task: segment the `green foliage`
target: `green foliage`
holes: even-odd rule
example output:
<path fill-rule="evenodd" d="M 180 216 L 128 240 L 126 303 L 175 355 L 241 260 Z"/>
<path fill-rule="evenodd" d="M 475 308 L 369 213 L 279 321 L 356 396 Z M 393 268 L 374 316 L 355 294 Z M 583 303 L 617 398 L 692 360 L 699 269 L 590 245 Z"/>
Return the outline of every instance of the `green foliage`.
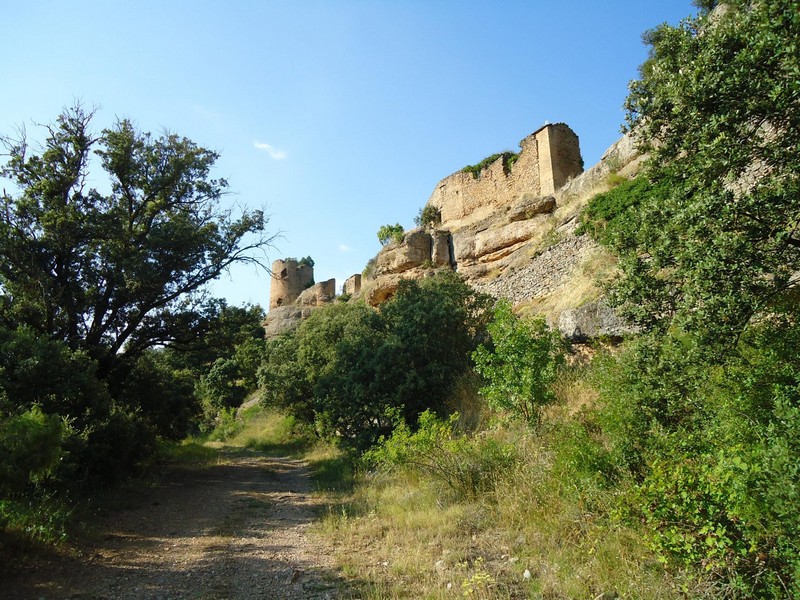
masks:
<path fill-rule="evenodd" d="M 726 3 L 729 9 L 717 15 L 705 12 L 674 27 L 663 25 L 647 34 L 645 39 L 651 46 L 650 57 L 641 69 L 641 78 L 633 83 L 626 104 L 629 126 L 636 131 L 651 156 L 647 177 L 665 192 L 642 203 L 632 229 L 635 235 L 622 253 L 621 263 L 625 276 L 615 288 L 615 301 L 634 315 L 651 315 L 649 324 L 677 322 L 704 335 L 705 342 L 729 347 L 757 313 L 769 309 L 770 303 L 798 285 L 793 275 L 800 269 L 800 239 L 797 228 L 800 217 L 800 112 L 796 111 L 800 68 L 800 11 L 796 0 L 753 2 L 739 0 Z"/>
<path fill-rule="evenodd" d="M 232 359 L 225 359 L 221 358 L 216 360 L 208 371 L 197 383 L 197 391 L 199 396 L 206 405 L 206 412 L 212 414 L 224 408 L 231 409 L 238 407 L 245 399 L 249 390 L 241 385 L 241 370 L 238 362 Z"/>
<path fill-rule="evenodd" d="M 514 315 L 509 302 L 500 302 L 495 309 L 493 321 L 487 326 L 492 346 L 482 345 L 472 354 L 476 369 L 488 382 L 480 391 L 494 410 L 506 411 L 532 424 L 538 423 L 541 407 L 553 401 L 555 397 L 551 388 L 563 359 L 564 346 L 559 335 L 549 329 L 543 319 L 522 320 Z"/>
<path fill-rule="evenodd" d="M 440 419 L 433 413 L 427 410 L 420 414 L 417 428 L 414 432 L 403 422 L 387 437 L 363 455 L 364 464 L 381 469 L 415 468 L 438 483 L 446 486 L 455 500 L 474 498 L 493 489 L 498 478 L 514 466 L 518 458 L 515 447 L 484 436 L 471 437 L 458 433 L 457 424 L 460 416 L 456 412 L 446 419 Z"/>
<path fill-rule="evenodd" d="M 509 173 L 519 156 L 519 154 L 508 150 L 503 152 L 491 155 L 474 165 L 469 165 L 461 169 L 461 172 L 466 173 L 471 173 L 473 178 L 477 179 L 481 177 L 481 172 L 498 160 L 502 159 L 503 168 L 505 173 Z"/>
<path fill-rule="evenodd" d="M 638 208 L 644 198 L 652 194 L 653 186 L 645 177 L 640 176 L 633 180 L 626 180 L 610 191 L 596 195 L 589 202 L 581 215 L 581 222 L 576 232 L 579 236 L 587 232 L 599 242 L 618 251 L 624 246 L 625 241 L 632 235 Z"/>
<path fill-rule="evenodd" d="M 301 258 L 299 262 L 299 266 L 306 266 L 314 268 L 315 262 L 311 257 L 312 256 L 307 256 L 302 258 Z"/>
<path fill-rule="evenodd" d="M 62 443 L 65 432 L 65 428 L 60 418 L 55 415 L 45 415 L 39 407 L 35 406 L 22 413 L 0 421 L 0 481 L 0 493 L 5 494 L 23 491 L 29 483 L 40 481 L 52 475 L 62 456 Z"/>
<path fill-rule="evenodd" d="M 195 395 L 195 387 L 197 380 L 197 374 L 186 368 L 174 368 L 167 353 L 161 350 L 148 350 L 138 358 L 136 362 L 123 370 L 119 369 L 113 373 L 111 390 L 116 404 L 124 408 L 125 412 L 136 417 L 157 435 L 169 440 L 178 440 L 186 436 L 190 431 L 201 411 L 200 404 Z"/>
<path fill-rule="evenodd" d="M 51 494 L 40 494 L 35 496 L 9 499 L 0 499 L 0 537 L 4 542 L 11 538 L 18 542 L 28 543 L 32 542 L 40 544 L 57 544 L 67 539 L 67 529 L 72 517 L 73 510 L 67 502 Z"/>
<path fill-rule="evenodd" d="M 362 272 L 362 277 L 365 279 L 371 279 L 375 273 L 376 261 L 374 257 L 369 259 L 364 268 Z"/>
<path fill-rule="evenodd" d="M 0 324 L 12 329 L 23 323 L 40 334 L 63 341 L 72 349 L 83 349 L 99 363 L 99 376 L 106 377 L 119 363 L 134 360 L 151 346 L 195 338 L 191 325 L 198 315 L 193 309 L 206 285 L 235 263 L 259 263 L 253 252 L 270 244 L 264 233 L 265 218 L 260 210 L 234 217 L 217 205 L 228 184 L 209 175 L 218 155 L 172 133 L 155 138 L 137 131 L 127 119 L 97 135 L 90 131 L 91 113 L 78 106 L 67 110 L 48 129 L 40 153 L 25 139 L 1 139 L 9 153 L 1 174 L 10 180 L 17 195 L 3 191 L 0 215 Z M 108 195 L 91 188 L 90 156 L 96 154 L 110 186 Z"/>
<path fill-rule="evenodd" d="M 800 508 L 800 364 L 795 349 L 800 342 L 800 329 L 791 310 L 789 315 L 776 314 L 745 331 L 735 351 L 720 362 L 703 346 L 701 337 L 673 331 L 668 337 L 648 335 L 630 345 L 618 358 L 604 357 L 596 369 L 596 381 L 601 388 L 603 403 L 595 419 L 604 434 L 605 463 L 619 475 L 630 474 L 639 484 L 635 496 L 630 499 L 632 513 L 648 526 L 651 544 L 668 566 L 681 569 L 699 579 L 712 578 L 744 597 L 779 598 L 798 593 Z"/>
<path fill-rule="evenodd" d="M 394 225 L 384 225 L 380 227 L 377 233 L 377 236 L 381 244 L 385 246 L 391 241 L 402 242 L 405 231 L 403 227 L 398 223 Z"/>
<path fill-rule="evenodd" d="M 438 226 L 441 222 L 441 212 L 439 208 L 431 205 L 425 205 L 420 211 L 417 217 L 414 218 L 414 221 L 417 226 Z"/>
<path fill-rule="evenodd" d="M 314 312 L 295 332 L 272 341 L 267 345 L 266 359 L 259 373 L 266 404 L 287 410 L 306 422 L 315 424 L 321 434 L 333 436 L 344 446 L 362 450 L 374 444 L 381 435 L 387 435 L 402 421 L 416 423 L 419 414 L 428 408 L 443 413 L 445 401 L 458 379 L 470 366 L 470 354 L 485 326 L 489 299 L 474 292 L 451 272 L 423 280 L 403 282 L 396 295 L 377 312 L 362 304 L 336 304 Z"/>

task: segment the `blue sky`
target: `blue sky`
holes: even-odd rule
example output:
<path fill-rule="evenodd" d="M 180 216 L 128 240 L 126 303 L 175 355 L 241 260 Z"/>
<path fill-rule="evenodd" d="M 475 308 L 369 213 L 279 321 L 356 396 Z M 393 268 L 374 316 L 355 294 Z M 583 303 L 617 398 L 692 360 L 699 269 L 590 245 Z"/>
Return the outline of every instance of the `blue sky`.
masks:
<path fill-rule="evenodd" d="M 98 131 L 118 118 L 131 118 L 143 131 L 178 133 L 222 154 L 214 176 L 226 177 L 234 194 L 225 201 L 253 208 L 266 206 L 272 232 L 282 234 L 268 258 L 313 256 L 317 281 L 335 277 L 340 287 L 345 277 L 360 271 L 380 247 L 375 233 L 382 224 L 399 222 L 408 228 L 440 179 L 493 153 L 517 147 L 518 141 L 547 122 L 567 122 L 578 134 L 587 168 L 619 137 L 627 84 L 646 55 L 640 34 L 664 21 L 673 24 L 695 12 L 690 0 L 596 2 L 587 0 L 482 2 L 462 1 L 201 1 L 38 1 L 4 3 L 1 67 L 4 92 L 0 96 L 0 133 L 11 133 L 16 125 L 25 123 L 32 138 L 41 133 L 31 123 L 50 121 L 76 99 L 99 107 L 95 122 Z M 235 269 L 212 289 L 233 304 L 268 303 L 269 276 L 250 267 Z"/>

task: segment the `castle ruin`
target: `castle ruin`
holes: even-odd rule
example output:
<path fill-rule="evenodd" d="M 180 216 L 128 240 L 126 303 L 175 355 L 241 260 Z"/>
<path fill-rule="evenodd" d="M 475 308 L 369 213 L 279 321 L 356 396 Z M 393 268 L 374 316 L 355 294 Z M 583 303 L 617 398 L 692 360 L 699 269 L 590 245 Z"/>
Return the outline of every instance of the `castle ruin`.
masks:
<path fill-rule="evenodd" d="M 510 165 L 506 156 L 502 156 L 477 173 L 459 171 L 441 180 L 434 190 L 427 203 L 439 209 L 443 227 L 456 228 L 488 217 L 519 200 L 523 195 L 538 197 L 551 195 L 570 179 L 580 174 L 583 170 L 578 137 L 567 124 L 560 123 L 545 125 L 520 141 L 520 151 L 514 163 Z"/>
<path fill-rule="evenodd" d="M 314 274 L 313 265 L 293 259 L 279 260 L 273 262 L 271 279 L 269 308 L 271 309 L 293 304 L 298 298 L 302 292 L 314 284 Z"/>

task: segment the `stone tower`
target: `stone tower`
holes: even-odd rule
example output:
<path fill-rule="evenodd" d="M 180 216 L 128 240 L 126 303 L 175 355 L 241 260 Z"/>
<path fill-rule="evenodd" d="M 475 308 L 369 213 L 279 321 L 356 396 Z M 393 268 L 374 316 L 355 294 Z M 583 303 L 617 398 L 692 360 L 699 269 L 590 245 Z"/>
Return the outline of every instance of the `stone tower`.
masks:
<path fill-rule="evenodd" d="M 312 266 L 293 259 L 279 260 L 273 261 L 270 291 L 270 309 L 293 304 L 304 290 L 314 284 L 314 272 Z"/>

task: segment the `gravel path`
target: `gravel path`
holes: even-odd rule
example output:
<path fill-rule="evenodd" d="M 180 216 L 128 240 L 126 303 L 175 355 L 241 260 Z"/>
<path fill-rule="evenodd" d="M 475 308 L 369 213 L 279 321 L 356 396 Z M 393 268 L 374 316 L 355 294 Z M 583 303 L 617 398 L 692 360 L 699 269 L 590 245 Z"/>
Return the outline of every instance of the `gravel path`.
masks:
<path fill-rule="evenodd" d="M 169 599 L 316 599 L 337 598 L 337 576 L 329 552 L 309 529 L 321 502 L 313 494 L 309 474 L 303 462 L 285 458 L 271 458 L 256 454 L 222 452 L 220 464 L 202 468 L 169 470 L 159 484 L 133 502 L 134 507 L 112 513 L 101 521 L 95 541 L 81 548 L 79 557 L 55 557 L 0 583 L 1 598 L 124 600 Z"/>

